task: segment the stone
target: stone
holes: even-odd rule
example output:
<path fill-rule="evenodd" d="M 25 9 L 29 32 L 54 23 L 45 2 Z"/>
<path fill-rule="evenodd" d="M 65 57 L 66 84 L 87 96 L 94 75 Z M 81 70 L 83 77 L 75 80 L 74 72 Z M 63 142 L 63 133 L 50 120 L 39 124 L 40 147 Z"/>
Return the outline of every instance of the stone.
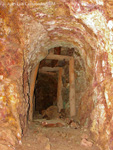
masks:
<path fill-rule="evenodd" d="M 88 147 L 92 147 L 93 143 L 85 139 L 82 139 L 81 144 L 83 146 Z"/>
<path fill-rule="evenodd" d="M 14 150 L 14 149 L 8 146 L 1 144 L 0 145 L 0 150 Z"/>
<path fill-rule="evenodd" d="M 50 144 L 48 142 L 46 146 L 45 145 L 45 150 L 51 150 Z"/>
<path fill-rule="evenodd" d="M 79 127 L 79 125 L 75 122 L 71 122 L 70 125 L 70 127 L 74 129 L 78 129 Z"/>
<path fill-rule="evenodd" d="M 85 133 L 83 134 L 82 134 L 81 138 L 84 139 L 88 140 L 89 136 Z"/>
<path fill-rule="evenodd" d="M 59 118 L 59 115 L 57 106 L 51 106 L 49 107 L 45 110 L 42 111 L 42 116 L 49 119 L 58 118 Z"/>
<path fill-rule="evenodd" d="M 39 149 L 48 150 L 52 149 L 50 148 L 50 144 L 49 140 L 44 134 L 40 133 L 37 135 L 37 141 L 39 144 Z"/>

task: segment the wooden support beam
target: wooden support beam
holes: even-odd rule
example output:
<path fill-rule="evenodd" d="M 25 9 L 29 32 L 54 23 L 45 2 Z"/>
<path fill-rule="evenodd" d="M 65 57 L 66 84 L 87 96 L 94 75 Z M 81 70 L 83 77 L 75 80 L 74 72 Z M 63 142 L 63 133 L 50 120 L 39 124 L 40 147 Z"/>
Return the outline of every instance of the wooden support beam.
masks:
<path fill-rule="evenodd" d="M 49 54 L 45 59 L 56 60 L 63 60 L 68 61 L 73 57 L 70 56 L 58 55 Z"/>
<path fill-rule="evenodd" d="M 76 115 L 75 99 L 75 79 L 74 66 L 74 58 L 72 57 L 69 62 L 69 75 L 70 89 L 69 97 L 70 105 L 70 115 L 71 117 Z"/>
<path fill-rule="evenodd" d="M 58 82 L 57 95 L 57 104 L 59 112 L 61 111 L 62 108 L 63 110 L 63 105 L 62 92 L 61 94 L 62 90 L 62 77 L 63 69 L 61 67 L 59 70 Z"/>
<path fill-rule="evenodd" d="M 34 105 L 33 99 L 34 91 L 36 78 L 39 66 L 39 64 L 36 64 L 38 65 L 34 68 L 33 69 L 31 73 L 30 84 L 30 103 L 29 116 L 29 120 L 32 121 L 33 119 L 33 107 L 34 109 L 33 103 Z"/>
<path fill-rule="evenodd" d="M 55 72 L 51 72 L 41 71 L 40 69 L 39 73 L 44 74 L 50 75 L 54 75 L 55 77 L 56 73 L 57 72 L 53 73 Z"/>
<path fill-rule="evenodd" d="M 50 72 L 54 72 L 59 71 L 60 67 L 52 67 L 54 68 L 50 67 L 44 67 L 38 70 L 40 71 L 38 72 L 43 71 Z"/>

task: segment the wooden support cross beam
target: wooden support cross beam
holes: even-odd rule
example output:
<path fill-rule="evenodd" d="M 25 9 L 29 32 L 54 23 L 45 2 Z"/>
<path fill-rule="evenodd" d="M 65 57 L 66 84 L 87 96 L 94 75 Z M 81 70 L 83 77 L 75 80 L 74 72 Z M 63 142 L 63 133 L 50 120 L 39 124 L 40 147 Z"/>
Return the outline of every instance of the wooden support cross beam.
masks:
<path fill-rule="evenodd" d="M 55 76 L 56 75 L 56 71 L 55 73 L 53 72 L 41 71 L 40 69 L 39 73 L 44 74 L 51 75 Z"/>
<path fill-rule="evenodd" d="M 70 56 L 58 55 L 49 54 L 45 59 L 56 60 L 63 60 L 68 61 L 73 57 Z"/>
<path fill-rule="evenodd" d="M 70 90 L 69 96 L 70 106 L 70 115 L 71 117 L 76 115 L 75 98 L 75 81 L 74 64 L 74 58 L 70 56 L 57 55 L 49 54 L 46 58 L 46 59 L 55 60 L 62 60 L 69 61 L 69 74 Z M 58 84 L 57 102 L 57 104 L 59 111 L 63 108 L 63 102 L 61 94 L 62 88 L 62 74 L 63 68 L 61 67 L 53 67 L 55 68 L 49 67 L 44 67 L 40 69 L 39 68 L 39 72 L 54 72 L 59 71 Z M 30 105 L 29 116 L 29 120 L 31 120 L 32 122 L 33 116 L 33 96 L 35 83 L 37 72 L 39 67 L 39 63 L 32 71 L 31 75 L 30 86 Z"/>
<path fill-rule="evenodd" d="M 50 67 L 41 67 L 43 68 L 39 69 L 39 73 L 41 71 L 53 72 L 60 71 L 58 70 L 62 67 L 52 67 L 54 68 Z"/>

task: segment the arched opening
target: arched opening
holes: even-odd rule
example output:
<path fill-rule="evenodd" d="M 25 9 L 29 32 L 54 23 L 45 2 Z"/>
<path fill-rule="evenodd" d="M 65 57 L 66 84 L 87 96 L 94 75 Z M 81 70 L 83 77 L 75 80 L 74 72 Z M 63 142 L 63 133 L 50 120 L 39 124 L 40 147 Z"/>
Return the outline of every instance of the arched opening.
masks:
<path fill-rule="evenodd" d="M 49 109 L 50 106 L 53 106 L 53 108 L 57 107 L 57 112 L 55 113 L 61 113 L 61 111 L 65 112 L 65 115 L 69 116 L 71 115 L 72 116 L 76 115 L 73 113 L 77 111 L 75 110 L 70 110 L 73 109 L 75 109 L 75 97 L 72 96 L 75 96 L 75 89 L 74 85 L 71 80 L 74 80 L 76 75 L 75 74 L 74 69 L 74 65 L 72 61 L 71 60 L 73 57 L 74 52 L 74 48 L 62 47 L 57 47 L 49 50 L 49 54 L 45 59 L 41 61 L 38 69 L 38 73 L 36 78 L 36 82 L 34 91 L 33 104 L 33 109 L 32 113 L 35 111 L 39 114 L 41 115 L 43 110 Z M 50 115 L 54 116 L 54 110 Z M 47 116 L 50 118 L 51 118 L 51 116 Z M 70 108 L 70 103 L 71 105 L 71 109 Z M 74 77 L 71 76 L 75 75 L 74 76 Z M 59 115 L 61 118 L 60 114 Z M 53 84 L 54 82 L 54 86 Z"/>
<path fill-rule="evenodd" d="M 86 65 L 79 51 L 76 47 L 71 48 L 69 47 L 65 47 L 61 46 L 59 49 L 59 47 L 54 47 L 56 48 L 49 49 L 49 53 L 46 58 L 43 59 L 38 66 L 35 67 L 33 74 L 35 73 L 35 79 L 33 76 L 34 83 L 34 89 L 32 95 L 32 109 L 30 117 L 31 116 L 32 116 L 31 120 L 34 125 L 30 124 L 30 128 L 34 128 L 36 130 L 35 125 L 40 131 L 44 130 L 44 134 L 48 137 L 56 138 L 57 133 L 56 132 L 53 127 L 56 127 L 59 133 L 63 132 L 63 134 L 66 134 L 71 137 L 74 135 L 74 140 L 76 140 L 80 141 L 83 133 L 84 132 L 80 129 L 81 123 L 85 124 L 87 128 L 89 125 L 89 121 L 85 122 L 83 116 L 80 111 L 79 109 L 81 109 L 83 101 L 81 101 L 81 98 L 87 90 L 88 87 L 93 78 L 88 79 L 88 76 L 91 76 L 89 71 L 89 73 L 87 77 L 86 70 Z M 83 135 L 82 141 L 80 147 L 76 145 L 72 144 L 72 140 L 71 140 L 71 144 L 79 149 L 85 144 L 93 150 L 93 149 L 98 150 L 98 147 L 94 145 L 92 148 L 92 142 L 90 142 L 86 137 L 90 135 L 89 131 L 85 132 L 86 136 Z M 59 146 L 55 144 L 56 142 L 63 141 L 59 136 L 59 140 L 55 140 L 54 146 L 55 150 L 57 147 L 58 149 L 62 146 L 63 142 L 60 143 Z M 89 105 L 88 109 L 92 109 L 93 106 Z M 48 147 L 50 148 L 50 144 L 47 142 Z M 38 134 L 39 138 L 38 140 L 42 138 Z M 60 53 L 58 55 L 59 50 L 60 48 Z M 78 139 L 78 134 L 80 134 L 79 138 Z M 48 109 L 51 108 L 51 105 L 53 109 Z M 74 101 L 76 103 L 73 103 L 73 99 Z M 75 114 L 72 113 L 75 111 Z M 55 51 L 56 49 L 56 53 L 55 55 Z M 81 122 L 79 121 L 81 118 Z M 46 131 L 45 133 L 45 129 L 46 127 Z M 35 132 L 37 131 L 32 130 Z M 84 105 L 86 108 L 85 104 Z M 41 125 L 41 130 L 40 128 Z M 81 132 L 82 134 L 79 133 Z M 31 80 L 32 81 L 32 77 Z M 32 82 L 31 83 L 32 86 Z"/>
<path fill-rule="evenodd" d="M 36 109 L 37 113 L 41 114 L 41 110 L 42 111 L 46 109 L 50 106 L 49 101 L 48 102 L 46 96 L 47 92 L 43 93 L 47 89 L 42 92 L 43 87 L 40 86 L 44 85 L 46 89 L 47 85 L 45 80 L 44 82 L 44 75 L 46 79 L 52 78 L 54 76 L 57 81 L 57 86 L 55 83 L 55 88 L 57 87 L 57 90 L 55 90 L 57 93 L 55 99 L 53 96 L 53 100 L 50 101 L 51 105 L 56 105 L 59 113 L 63 110 L 64 110 L 67 116 L 73 117 L 77 119 L 77 117 L 80 117 L 78 113 L 78 109 L 80 106 L 80 99 L 82 95 L 86 90 L 87 89 L 87 85 L 91 83 L 87 80 L 85 66 L 83 59 L 77 48 L 72 48 L 66 47 L 60 46 L 62 47 L 58 47 L 50 49 L 49 48 L 49 53 L 47 57 L 43 60 L 42 60 L 38 66 L 38 73 L 36 78 L 36 73 L 35 75 L 36 81 L 36 85 L 34 79 L 34 84 L 35 90 L 33 90 L 35 94 L 35 96 L 33 96 L 34 94 L 32 93 L 32 108 L 30 113 L 31 119 L 29 120 L 33 120 L 33 113 Z M 38 79 L 40 78 L 38 77 L 43 78 L 41 85 L 40 82 L 38 83 Z M 40 91 L 44 94 L 43 95 L 43 96 L 40 95 Z M 52 93 L 48 91 L 48 96 Z M 38 102 L 38 97 L 40 100 L 39 104 Z M 44 100 L 47 105 L 45 107 Z M 43 104 L 43 109 L 38 107 L 42 107 Z"/>

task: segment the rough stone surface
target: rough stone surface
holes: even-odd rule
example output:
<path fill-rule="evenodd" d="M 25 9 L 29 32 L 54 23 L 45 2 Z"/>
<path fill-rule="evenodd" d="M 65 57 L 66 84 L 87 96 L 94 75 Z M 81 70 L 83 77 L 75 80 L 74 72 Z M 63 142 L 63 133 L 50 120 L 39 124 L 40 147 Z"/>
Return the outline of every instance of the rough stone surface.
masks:
<path fill-rule="evenodd" d="M 42 115 L 44 118 L 53 119 L 54 118 L 58 118 L 59 116 L 59 114 L 57 106 L 51 106 L 49 107 L 45 110 L 43 110 Z"/>
<path fill-rule="evenodd" d="M 67 126 L 66 125 L 63 121 L 64 120 L 57 119 L 59 120 L 45 120 L 48 125 L 51 125 L 51 126 L 46 127 L 46 126 L 42 128 L 42 124 L 39 123 L 43 120 L 37 119 L 34 122 L 30 123 L 30 125 L 27 132 L 23 138 L 22 141 L 23 144 L 21 146 L 19 145 L 16 146 L 16 150 L 84 150 L 100 150 L 100 149 L 96 143 L 94 141 L 92 146 L 91 147 L 89 143 L 92 143 L 90 137 L 87 141 L 85 140 L 84 144 L 86 145 L 81 145 L 81 140 L 82 142 L 81 135 L 84 134 L 84 130 L 82 129 L 73 129 Z M 58 127 L 52 126 L 54 123 L 54 126 L 58 122 L 62 124 L 63 122 L 64 126 L 56 126 Z M 89 135 L 88 131 L 86 129 L 85 133 L 86 133 Z"/>
<path fill-rule="evenodd" d="M 80 103 L 77 103 L 77 118 L 81 125 L 87 125 L 90 129 L 95 141 L 101 146 L 103 150 L 113 150 L 113 103 L 112 99 L 113 95 L 112 93 L 113 89 L 113 51 L 112 53 L 113 45 L 113 2 L 109 0 L 70 0 L 40 0 L 38 1 L 32 0 L 28 2 L 23 0 L 14 1 L 4 0 L 0 1 L 0 12 L 1 16 L 0 21 L 0 127 L 0 131 L 3 127 L 5 132 L 0 132 L 0 138 L 5 137 L 8 143 L 14 145 L 17 141 L 21 141 L 22 134 L 25 130 L 27 122 L 27 114 L 29 106 L 29 93 L 30 75 L 31 71 L 35 65 L 48 55 L 48 49 L 59 46 L 74 48 L 75 68 L 75 72 L 77 77 L 75 81 L 76 85 L 76 100 Z M 10 134 L 10 138 L 7 139 L 7 134 Z"/>

